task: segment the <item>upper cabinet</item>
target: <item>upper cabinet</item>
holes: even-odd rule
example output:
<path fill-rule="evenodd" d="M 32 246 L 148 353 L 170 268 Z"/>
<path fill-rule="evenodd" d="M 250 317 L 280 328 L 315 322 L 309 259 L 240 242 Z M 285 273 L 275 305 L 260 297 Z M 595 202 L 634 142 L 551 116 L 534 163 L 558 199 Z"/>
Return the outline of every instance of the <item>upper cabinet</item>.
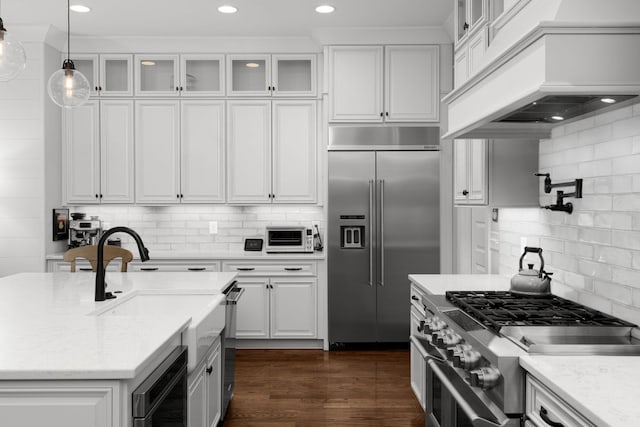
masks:
<path fill-rule="evenodd" d="M 456 28 L 455 27 L 456 44 L 462 41 L 468 36 L 474 33 L 477 28 L 479 28 L 487 22 L 489 9 L 489 0 L 457 0 L 457 6 L 455 9 L 454 7 Z"/>
<path fill-rule="evenodd" d="M 136 55 L 135 59 L 136 71 L 136 86 L 135 95 L 140 96 L 224 96 L 224 56 L 212 54 L 194 54 L 176 55 L 154 54 L 152 55 Z"/>
<path fill-rule="evenodd" d="M 227 95 L 232 96 L 257 97 L 312 97 L 316 95 L 317 77 L 316 55 L 312 54 L 299 55 L 295 54 L 267 55 L 239 54 L 237 55 L 227 55 Z"/>
<path fill-rule="evenodd" d="M 435 122 L 439 120 L 438 110 L 439 104 L 439 46 L 403 45 L 399 46 L 331 46 L 328 51 L 329 71 L 329 108 L 330 122 Z"/>
<path fill-rule="evenodd" d="M 81 72 L 89 81 L 91 89 L 91 96 L 133 96 L 133 74 L 132 69 L 133 55 L 129 54 L 74 54 L 72 59 L 77 70 Z"/>

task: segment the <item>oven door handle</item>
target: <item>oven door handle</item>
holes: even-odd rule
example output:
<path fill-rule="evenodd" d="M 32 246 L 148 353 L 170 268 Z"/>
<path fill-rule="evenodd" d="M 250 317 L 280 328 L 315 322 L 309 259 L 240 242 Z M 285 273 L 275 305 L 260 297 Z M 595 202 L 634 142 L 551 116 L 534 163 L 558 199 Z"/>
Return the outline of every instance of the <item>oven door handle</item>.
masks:
<path fill-rule="evenodd" d="M 426 341 L 412 335 L 409 340 L 416 346 L 416 348 L 424 360 L 435 360 L 443 362 L 445 361 L 445 358 L 434 348 Z"/>
<path fill-rule="evenodd" d="M 474 410 L 460 393 L 453 383 L 449 379 L 445 373 L 440 368 L 437 362 L 432 359 L 427 361 L 429 367 L 438 378 L 451 396 L 453 397 L 458 408 L 464 412 L 464 414 L 471 420 L 473 427 L 503 427 L 503 423 L 498 424 L 484 418 L 477 414 Z"/>

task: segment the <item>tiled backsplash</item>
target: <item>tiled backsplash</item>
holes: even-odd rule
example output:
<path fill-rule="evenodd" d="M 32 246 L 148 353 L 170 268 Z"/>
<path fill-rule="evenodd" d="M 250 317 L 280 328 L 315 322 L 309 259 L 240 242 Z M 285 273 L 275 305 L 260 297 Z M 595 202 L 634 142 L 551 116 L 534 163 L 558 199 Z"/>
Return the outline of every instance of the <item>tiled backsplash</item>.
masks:
<path fill-rule="evenodd" d="M 542 247 L 545 260 L 545 270 L 553 272 L 552 289 L 554 293 L 585 304 L 640 325 L 640 102 L 636 104 L 554 128 L 551 139 L 541 141 L 539 159 L 541 172 L 550 172 L 553 183 L 583 178 L 583 199 L 564 199 L 574 205 L 574 214 L 537 209 L 501 209 L 498 223 L 492 223 L 492 230 L 499 241 L 499 273 L 511 276 L 517 272 L 518 259 L 521 254 L 521 238 L 526 238 L 526 245 Z M 555 204 L 555 188 L 549 196 L 540 187 L 540 205 Z M 568 187 L 565 192 L 573 191 Z"/>
<path fill-rule="evenodd" d="M 244 237 L 264 237 L 266 225 L 311 225 L 316 222 L 323 233 L 323 207 L 315 206 L 251 206 L 183 205 L 167 207 L 150 207 L 88 206 L 71 208 L 70 212 L 85 212 L 87 216 L 96 215 L 100 217 L 105 228 L 124 226 L 130 227 L 140 234 L 146 246 L 151 251 L 168 251 L 200 253 L 204 254 L 225 251 L 243 251 Z M 121 233 L 113 236 L 122 238 L 123 246 L 137 253 L 133 240 Z M 218 231 L 215 235 L 209 233 L 209 221 L 217 221 Z"/>

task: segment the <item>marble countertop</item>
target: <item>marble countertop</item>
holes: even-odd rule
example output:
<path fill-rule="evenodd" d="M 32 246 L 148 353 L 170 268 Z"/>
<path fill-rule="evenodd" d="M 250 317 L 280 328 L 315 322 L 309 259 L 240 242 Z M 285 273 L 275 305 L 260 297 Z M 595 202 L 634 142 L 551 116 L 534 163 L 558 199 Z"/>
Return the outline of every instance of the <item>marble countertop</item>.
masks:
<path fill-rule="evenodd" d="M 94 275 L 71 273 L 22 273 L 0 279 L 0 380 L 37 379 L 125 379 L 134 377 L 144 368 L 145 363 L 157 355 L 163 347 L 180 335 L 189 325 L 193 317 L 200 314 L 183 309 L 172 310 L 163 317 L 138 315 L 126 316 L 96 316 L 92 314 L 114 301 L 94 302 Z M 212 300 L 221 301 L 225 297 L 220 293 L 233 282 L 236 273 L 129 273 L 109 272 L 105 275 L 109 291 L 121 291 L 118 299 L 137 292 L 154 293 L 182 293 L 211 295 Z"/>
<path fill-rule="evenodd" d="M 640 386 L 640 357 L 634 356 L 555 356 L 527 355 L 520 358 L 520 365 L 591 422 L 600 427 L 628 427 L 637 424 L 640 417 Z M 439 295 L 452 290 L 475 290 L 479 291 L 496 290 L 509 290 L 510 281 L 508 277 L 497 275 L 409 275 L 409 279 L 427 293 Z"/>
<path fill-rule="evenodd" d="M 177 260 L 175 261 L 188 260 L 209 261 L 239 259 L 240 260 L 262 260 L 266 261 L 275 260 L 321 260 L 325 258 L 325 252 L 301 253 L 267 253 L 263 251 L 221 251 L 208 253 L 196 252 L 168 251 L 159 251 L 149 250 L 150 259 L 149 263 L 153 263 L 154 260 L 160 261 Z M 47 260 L 61 260 L 63 256 L 63 252 L 58 253 L 53 253 L 45 255 Z M 131 249 L 135 261 L 139 261 L 139 255 L 136 249 Z"/>

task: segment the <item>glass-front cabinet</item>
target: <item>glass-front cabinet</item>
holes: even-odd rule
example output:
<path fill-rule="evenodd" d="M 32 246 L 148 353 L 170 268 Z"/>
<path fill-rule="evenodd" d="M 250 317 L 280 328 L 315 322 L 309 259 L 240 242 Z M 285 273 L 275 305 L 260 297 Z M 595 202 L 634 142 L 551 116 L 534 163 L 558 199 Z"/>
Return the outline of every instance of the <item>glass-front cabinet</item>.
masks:
<path fill-rule="evenodd" d="M 136 66 L 135 81 L 136 79 L 135 92 L 136 96 L 178 96 L 180 87 L 179 80 L 179 55 L 153 54 L 155 55 L 136 55 L 135 60 Z"/>
<path fill-rule="evenodd" d="M 228 96 L 267 97 L 283 97 L 316 96 L 316 55 L 301 55 L 291 54 L 269 55 L 239 55 L 227 55 L 227 92 Z"/>
<path fill-rule="evenodd" d="M 484 24 L 487 20 L 489 6 L 488 4 L 488 0 L 457 0 L 457 7 L 455 8 L 456 16 L 456 43 L 460 42 L 475 30 Z"/>
<path fill-rule="evenodd" d="M 198 54 L 180 55 L 180 75 L 181 77 L 180 90 L 182 96 L 220 96 L 224 95 L 224 55 Z"/>
<path fill-rule="evenodd" d="M 224 77 L 224 55 L 212 54 L 158 55 L 136 55 L 136 96 L 224 96 L 224 91 L 223 81 Z"/>
<path fill-rule="evenodd" d="M 82 73 L 88 80 L 91 88 L 91 96 L 133 96 L 132 59 L 134 55 L 128 54 L 74 54 L 71 58 L 73 61 L 76 69 Z M 63 55 L 63 61 L 67 58 Z"/>

